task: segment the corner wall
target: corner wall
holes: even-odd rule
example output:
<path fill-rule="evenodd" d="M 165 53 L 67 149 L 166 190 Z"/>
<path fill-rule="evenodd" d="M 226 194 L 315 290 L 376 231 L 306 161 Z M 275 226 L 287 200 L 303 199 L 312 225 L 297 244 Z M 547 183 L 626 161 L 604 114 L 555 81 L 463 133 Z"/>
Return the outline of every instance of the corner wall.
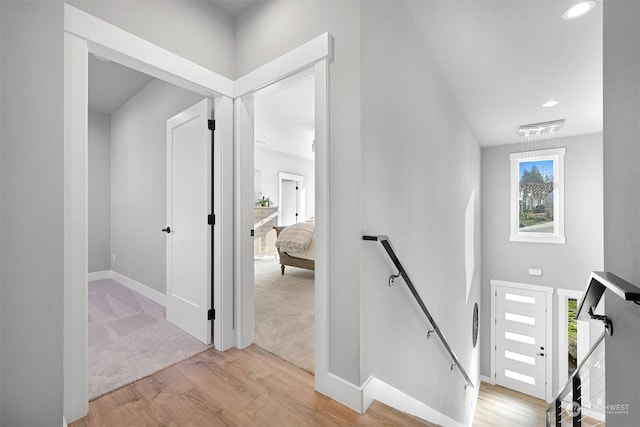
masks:
<path fill-rule="evenodd" d="M 173 1 L 154 0 L 134 1 L 89 0 L 67 0 L 66 2 L 92 15 L 185 58 L 231 79 L 235 78 L 235 59 L 234 18 L 210 1 L 187 0 Z"/>
<path fill-rule="evenodd" d="M 360 386 L 360 294 L 359 290 L 360 238 L 360 1 L 285 1 L 259 2 L 236 19 L 236 73 L 241 76 L 326 32 L 330 32 L 334 37 L 335 42 L 333 59 L 330 64 L 329 94 L 330 112 L 329 121 L 330 125 L 328 161 L 330 165 L 329 180 L 330 191 L 328 248 L 330 268 L 328 280 L 330 316 L 329 321 L 329 372 L 355 385 Z"/>
<path fill-rule="evenodd" d="M 0 426 L 61 426 L 63 417 L 63 336 L 64 170 L 64 131 L 63 127 L 64 95 L 64 76 L 63 1 L 0 1 L 1 20 L 0 26 L 1 87 L 2 96 L 0 100 L 2 114 L 0 179 L 2 186 L 0 197 L 0 228 L 2 232 L 0 263 L 2 267 L 0 274 L 0 339 L 1 343 Z"/>
<path fill-rule="evenodd" d="M 557 139 L 557 146 L 566 147 L 565 164 L 565 228 L 566 244 L 547 244 L 510 241 L 510 153 L 523 151 L 520 144 L 482 148 L 482 184 L 483 206 L 482 213 L 483 255 L 482 278 L 482 299 L 483 303 L 482 334 L 486 338 L 482 344 L 482 375 L 491 376 L 491 358 L 490 339 L 491 325 L 490 310 L 491 306 L 490 281 L 492 279 L 584 291 L 591 271 L 603 270 L 603 171 L 602 134 L 592 134 Z M 528 271 L 529 267 L 543 270 L 543 276 L 529 276 Z M 553 360 L 558 361 L 558 343 L 556 334 L 553 344 Z M 558 331 L 557 309 L 553 308 L 553 330 Z M 554 366 L 554 380 L 552 391 L 557 392 L 557 362 Z"/>
<path fill-rule="evenodd" d="M 105 114 L 89 112 L 88 119 L 88 273 L 111 270 L 111 218 L 111 169 L 110 116 Z"/>
<path fill-rule="evenodd" d="M 476 386 L 465 390 L 465 380 L 457 370 L 450 371 L 450 358 L 436 336 L 427 341 L 428 322 L 401 279 L 392 287 L 388 287 L 388 276 L 397 272 L 380 243 L 361 242 L 361 343 L 362 379 L 371 375 L 404 392 L 456 422 L 467 425 L 471 423 L 479 382 L 479 347 L 472 347 L 472 319 L 474 303 L 480 302 L 480 147 L 404 5 L 399 2 L 362 2 L 361 41 L 362 145 L 361 212 L 363 234 L 387 234 L 427 307 Z M 472 274 L 466 277 L 467 265 Z"/>
<path fill-rule="evenodd" d="M 604 213 L 604 259 L 605 269 L 640 287 L 640 229 L 637 224 L 640 217 L 640 205 L 638 194 L 640 179 L 640 121 L 640 24 L 640 3 L 633 1 L 613 1 L 603 1 L 604 13 L 604 168 L 605 172 L 604 185 L 605 208 Z M 628 409 L 619 412 L 611 411 L 606 415 L 606 424 L 613 426 L 636 425 L 640 419 L 640 365 L 637 358 L 640 353 L 640 307 L 624 301 L 607 291 L 605 295 L 605 313 L 611 317 L 615 333 L 605 341 L 606 387 L 606 404 L 628 405 Z"/>
<path fill-rule="evenodd" d="M 154 80 L 145 87 L 111 115 L 111 250 L 115 257 L 111 259 L 111 269 L 127 277 L 143 284 L 161 293 L 166 294 L 166 235 L 160 231 L 166 227 L 166 120 L 203 99 L 202 95 L 195 94 L 159 80 Z"/>
<path fill-rule="evenodd" d="M 265 197 L 269 197 L 276 205 L 278 204 L 279 190 L 279 172 L 289 173 L 304 176 L 304 187 L 306 190 L 305 218 L 300 218 L 299 221 L 305 221 L 315 215 L 315 164 L 313 160 L 306 159 L 267 149 L 256 147 L 254 158 L 254 168 L 262 172 L 262 192 Z"/>

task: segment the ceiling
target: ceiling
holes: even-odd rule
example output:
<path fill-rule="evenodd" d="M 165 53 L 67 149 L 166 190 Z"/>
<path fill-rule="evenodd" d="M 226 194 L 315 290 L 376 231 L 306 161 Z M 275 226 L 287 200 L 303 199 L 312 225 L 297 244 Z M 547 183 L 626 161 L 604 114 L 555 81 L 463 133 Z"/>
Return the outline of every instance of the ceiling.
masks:
<path fill-rule="evenodd" d="M 520 125 L 565 118 L 565 126 L 557 133 L 558 137 L 602 132 L 602 66 L 602 2 L 598 2 L 594 10 L 582 18 L 566 21 L 562 19 L 562 13 L 577 1 L 556 0 L 500 1 L 420 1 L 404 0 L 405 4 L 421 35 L 449 85 L 453 94 L 481 145 L 487 146 L 519 142 L 518 129 Z M 556 107 L 542 108 L 543 103 L 552 99 L 560 102 Z"/>
<path fill-rule="evenodd" d="M 88 65 L 89 74 L 88 81 L 88 98 L 89 111 L 110 115 L 144 87 L 151 82 L 155 78 L 115 63 L 96 59 L 93 54 L 89 54 Z"/>
<path fill-rule="evenodd" d="M 566 118 L 565 126 L 557 133 L 558 137 L 602 132 L 602 48 L 602 1 L 598 0 L 595 9 L 585 17 L 570 21 L 562 20 L 562 14 L 575 0 L 449 0 L 445 1 L 403 0 L 408 12 L 449 86 L 467 121 L 482 147 L 519 142 L 518 129 L 520 125 Z M 256 139 L 267 143 L 258 146 L 278 151 L 293 152 L 300 157 L 313 158 L 307 147 L 313 142 L 313 88 L 311 79 L 299 78 L 289 81 L 291 88 L 284 84 L 258 94 L 256 110 Z M 149 82 L 152 78 L 114 63 L 99 61 L 89 55 L 90 110 L 110 114 Z M 215 0 L 217 4 L 233 15 L 240 14 L 255 4 L 256 0 Z M 542 108 L 541 104 L 552 99 L 560 102 L 556 107 Z M 281 130 L 273 123 L 286 123 Z"/>
<path fill-rule="evenodd" d="M 257 92 L 255 96 L 254 110 L 255 120 L 255 146 L 308 159 L 314 159 L 312 145 L 315 135 L 315 106 L 313 70 L 312 69 L 297 74 Z"/>

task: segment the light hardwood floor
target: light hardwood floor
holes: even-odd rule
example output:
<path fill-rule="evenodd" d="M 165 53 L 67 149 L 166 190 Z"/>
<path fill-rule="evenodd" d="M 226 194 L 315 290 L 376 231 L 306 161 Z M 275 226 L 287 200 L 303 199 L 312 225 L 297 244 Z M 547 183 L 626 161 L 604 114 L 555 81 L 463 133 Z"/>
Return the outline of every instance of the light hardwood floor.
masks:
<path fill-rule="evenodd" d="M 473 426 L 481 427 L 486 426 L 499 426 L 536 427 L 545 426 L 546 422 L 546 415 L 547 403 L 543 400 L 499 386 L 492 385 L 482 382 L 480 388 L 474 417 Z"/>
<path fill-rule="evenodd" d="M 429 426 L 433 425 L 377 402 L 372 404 L 366 414 L 361 415 L 314 391 L 314 376 L 254 345 L 244 350 L 231 349 L 225 352 L 209 350 L 90 402 L 89 416 L 70 424 L 70 427 L 182 426 L 355 426 Z M 478 427 L 511 426 L 524 427 L 545 425 L 545 412 L 547 405 L 544 401 L 498 386 L 481 383 L 473 424 Z"/>
<path fill-rule="evenodd" d="M 139 381 L 97 399 L 91 402 L 88 416 L 71 424 L 71 427 L 92 426 L 137 426 L 296 426 L 428 426 L 429 424 L 377 402 L 373 403 L 365 415 L 361 415 L 314 391 L 314 376 L 290 364 L 255 346 L 240 351 L 234 349 L 223 352 L 209 350 Z"/>

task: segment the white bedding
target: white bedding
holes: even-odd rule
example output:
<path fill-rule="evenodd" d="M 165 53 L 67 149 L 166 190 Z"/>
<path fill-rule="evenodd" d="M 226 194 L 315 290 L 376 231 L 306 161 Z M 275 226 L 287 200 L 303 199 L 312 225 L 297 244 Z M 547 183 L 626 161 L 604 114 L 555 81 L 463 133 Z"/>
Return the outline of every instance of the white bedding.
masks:
<path fill-rule="evenodd" d="M 289 255 L 293 257 L 306 259 L 311 260 L 315 260 L 314 247 L 314 240 L 312 240 L 309 246 L 305 251 L 301 252 L 285 252 Z"/>

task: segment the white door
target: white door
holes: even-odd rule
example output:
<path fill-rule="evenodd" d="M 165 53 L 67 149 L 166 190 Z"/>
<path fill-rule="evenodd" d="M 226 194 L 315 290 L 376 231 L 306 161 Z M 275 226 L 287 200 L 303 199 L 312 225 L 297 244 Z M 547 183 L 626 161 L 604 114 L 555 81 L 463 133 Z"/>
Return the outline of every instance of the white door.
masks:
<path fill-rule="evenodd" d="M 281 214 L 281 225 L 287 226 L 298 222 L 298 214 L 297 210 L 298 200 L 298 182 L 291 180 L 282 180 L 281 185 L 281 206 L 279 207 Z"/>
<path fill-rule="evenodd" d="M 208 121 L 212 112 L 211 101 L 206 99 L 178 114 L 167 121 L 167 227 L 167 282 L 166 316 L 168 320 L 206 344 L 211 344 L 211 321 L 207 319 L 211 304 L 211 227 L 208 223 L 208 216 L 211 212 L 211 147 L 211 132 L 208 128 Z"/>
<path fill-rule="evenodd" d="M 496 384 L 540 398 L 545 400 L 547 344 L 546 340 L 547 322 L 547 293 L 533 290 L 513 288 L 504 286 L 497 286 L 495 298 L 495 348 Z"/>

